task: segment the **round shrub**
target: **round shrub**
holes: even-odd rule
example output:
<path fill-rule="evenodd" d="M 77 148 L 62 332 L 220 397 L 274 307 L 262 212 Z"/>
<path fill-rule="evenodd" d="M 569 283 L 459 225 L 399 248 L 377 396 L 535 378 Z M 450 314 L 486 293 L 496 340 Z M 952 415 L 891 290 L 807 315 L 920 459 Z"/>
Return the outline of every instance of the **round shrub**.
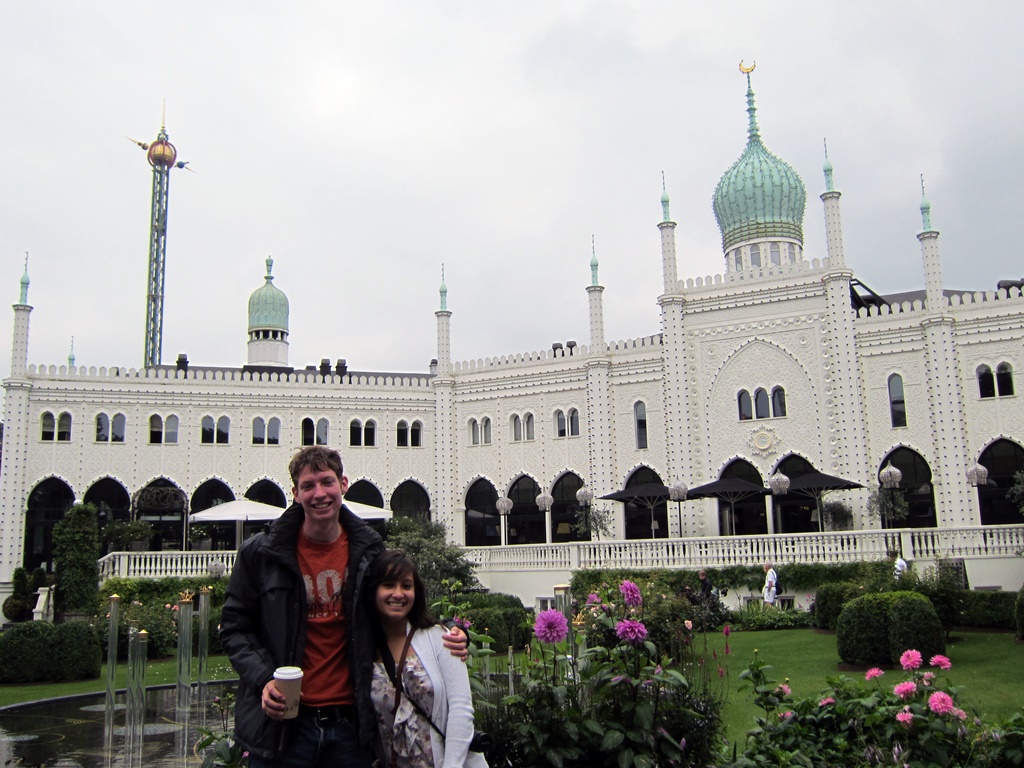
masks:
<path fill-rule="evenodd" d="M 896 592 L 894 596 L 889 617 L 889 635 L 890 661 L 896 663 L 903 652 L 909 649 L 917 649 L 926 660 L 937 654 L 944 654 L 946 649 L 945 633 L 936 610 L 929 600 L 921 594 L 908 592 Z"/>
<path fill-rule="evenodd" d="M 47 678 L 54 681 L 96 679 L 101 675 L 101 649 L 98 633 L 93 625 L 84 621 L 74 621 L 55 625 L 47 652 L 51 654 L 52 664 L 51 676 Z"/>
<path fill-rule="evenodd" d="M 22 622 L 30 620 L 35 603 L 34 597 L 31 593 L 29 574 L 23 567 L 15 568 L 12 578 L 12 594 L 3 602 L 2 609 L 3 615 L 12 622 Z"/>
<path fill-rule="evenodd" d="M 868 665 L 887 664 L 891 662 L 889 631 L 889 615 L 895 596 L 904 593 L 881 593 L 865 595 L 849 602 L 842 610 L 837 621 L 837 650 L 840 657 L 844 662 L 857 665 Z"/>
<path fill-rule="evenodd" d="M 845 604 L 857 597 L 861 596 L 863 592 L 855 582 L 832 582 L 819 585 L 815 600 L 815 626 L 820 629 L 836 630 L 838 618 Z"/>
<path fill-rule="evenodd" d="M 47 681 L 53 661 L 48 645 L 52 638 L 53 626 L 45 622 L 32 621 L 18 624 L 0 635 L 0 683 L 20 683 Z"/>
<path fill-rule="evenodd" d="M 1024 588 L 1023 586 L 1017 595 L 1015 607 L 1016 638 L 1024 640 Z"/>

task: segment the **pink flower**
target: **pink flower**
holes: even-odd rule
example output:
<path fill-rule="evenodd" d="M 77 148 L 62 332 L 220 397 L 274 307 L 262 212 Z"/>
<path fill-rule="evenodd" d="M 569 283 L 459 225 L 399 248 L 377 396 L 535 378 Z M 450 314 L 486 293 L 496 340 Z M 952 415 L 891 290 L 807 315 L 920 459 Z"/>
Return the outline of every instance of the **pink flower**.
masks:
<path fill-rule="evenodd" d="M 687 630 L 692 630 L 693 626 L 693 624 L 691 620 L 684 620 L 684 625 Z"/>
<path fill-rule="evenodd" d="M 916 692 L 916 684 L 912 681 L 906 681 L 896 685 L 893 689 L 893 694 L 902 699 L 908 698 Z"/>
<path fill-rule="evenodd" d="M 642 622 L 634 620 L 628 619 L 619 622 L 616 627 L 616 634 L 619 639 L 633 645 L 638 645 L 648 638 L 648 631 Z"/>
<path fill-rule="evenodd" d="M 949 658 L 943 655 L 937 655 L 932 656 L 929 662 L 930 666 L 934 667 L 938 667 L 944 671 L 951 669 L 951 662 Z"/>
<path fill-rule="evenodd" d="M 636 584 L 625 579 L 621 584 L 619 589 L 623 595 L 625 604 L 630 607 L 637 607 L 643 604 L 642 594 Z"/>
<path fill-rule="evenodd" d="M 884 675 L 884 671 L 879 668 L 875 667 L 868 670 L 865 675 L 865 680 L 869 681 L 877 677 Z"/>
<path fill-rule="evenodd" d="M 896 714 L 896 718 L 905 728 L 910 728 L 913 720 L 913 714 L 906 709 L 905 710 Z"/>
<path fill-rule="evenodd" d="M 729 624 L 725 624 L 723 630 L 723 634 L 725 637 L 729 637 L 731 633 L 731 629 Z"/>
<path fill-rule="evenodd" d="M 600 597 L 595 593 L 590 593 L 587 598 L 587 605 L 592 605 L 600 603 L 601 601 Z"/>
<path fill-rule="evenodd" d="M 952 698 L 946 693 L 942 691 L 936 691 L 929 696 L 928 701 L 928 705 L 932 712 L 939 715 L 946 714 L 953 711 L 955 707 Z"/>
<path fill-rule="evenodd" d="M 930 686 L 933 681 L 935 677 L 935 674 L 931 672 L 925 672 L 923 675 L 923 684 L 926 686 Z"/>
<path fill-rule="evenodd" d="M 922 661 L 922 657 L 919 651 L 911 649 L 904 652 L 900 658 L 900 663 L 903 669 L 906 670 L 918 669 L 921 665 Z"/>
<path fill-rule="evenodd" d="M 791 690 L 789 686 L 785 684 L 781 684 L 777 686 L 776 691 L 778 693 L 780 693 L 785 696 L 789 696 L 791 694 Z"/>
<path fill-rule="evenodd" d="M 559 611 L 555 609 L 547 609 L 539 614 L 535 622 L 534 633 L 541 642 L 552 644 L 565 640 L 568 634 L 568 623 L 566 617 Z"/>
<path fill-rule="evenodd" d="M 832 697 L 826 697 L 819 702 L 819 706 L 826 706 L 835 703 L 835 699 Z"/>
<path fill-rule="evenodd" d="M 787 711 L 786 712 L 782 712 L 778 713 L 779 719 L 785 719 L 791 716 L 794 713 L 791 711 Z"/>
<path fill-rule="evenodd" d="M 953 715 L 963 721 L 966 719 L 966 713 L 963 709 L 955 708 L 952 712 Z"/>
<path fill-rule="evenodd" d="M 726 674 L 726 670 L 720 664 L 718 667 L 718 673 L 720 678 L 724 678 Z"/>

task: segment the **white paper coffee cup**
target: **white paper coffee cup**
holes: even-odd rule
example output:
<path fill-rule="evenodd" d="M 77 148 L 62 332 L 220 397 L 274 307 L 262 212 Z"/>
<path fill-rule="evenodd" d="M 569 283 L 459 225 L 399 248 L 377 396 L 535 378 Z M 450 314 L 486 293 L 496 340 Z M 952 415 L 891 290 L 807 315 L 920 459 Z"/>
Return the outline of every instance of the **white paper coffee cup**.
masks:
<path fill-rule="evenodd" d="M 303 672 L 301 668 L 293 666 L 284 666 L 276 669 L 274 673 L 277 688 L 286 698 L 286 709 L 284 715 L 285 719 L 295 718 L 298 714 Z"/>

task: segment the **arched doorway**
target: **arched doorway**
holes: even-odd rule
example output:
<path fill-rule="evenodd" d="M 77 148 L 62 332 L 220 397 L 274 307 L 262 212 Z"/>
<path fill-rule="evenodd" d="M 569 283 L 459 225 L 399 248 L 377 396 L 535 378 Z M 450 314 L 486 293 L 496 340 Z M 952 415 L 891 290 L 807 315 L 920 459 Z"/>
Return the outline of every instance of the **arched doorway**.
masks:
<path fill-rule="evenodd" d="M 1018 504 L 1007 498 L 1007 493 L 1014 484 L 1014 474 L 1024 470 L 1024 449 L 1012 441 L 1000 438 L 983 451 L 978 462 L 988 470 L 988 476 L 986 484 L 977 488 L 981 525 L 999 525 L 1024 523 L 1024 518 Z"/>
<path fill-rule="evenodd" d="M 283 490 L 273 480 L 264 479 L 255 483 L 245 492 L 244 497 L 249 500 L 284 509 L 288 507 L 290 500 Z M 244 521 L 242 527 L 242 540 L 248 539 L 253 535 L 267 529 L 270 524 L 266 521 Z"/>
<path fill-rule="evenodd" d="M 218 479 L 210 479 L 201 484 L 193 494 L 191 504 L 191 513 L 199 512 L 207 510 L 220 504 L 236 500 L 234 494 L 224 482 Z M 209 544 L 205 544 L 205 537 L 197 538 L 194 531 L 205 529 L 191 528 L 190 548 L 210 548 L 216 550 L 235 549 L 235 522 L 224 522 L 222 523 L 202 523 L 206 530 L 210 532 Z"/>
<path fill-rule="evenodd" d="M 407 480 L 400 484 L 391 495 L 390 507 L 395 517 L 407 517 L 415 519 L 429 521 L 431 517 L 430 512 L 430 501 L 428 493 L 418 482 Z"/>
<path fill-rule="evenodd" d="M 479 479 L 472 484 L 466 495 L 465 504 L 465 546 L 499 546 L 501 542 L 501 522 L 496 505 L 498 494 L 493 484 L 484 479 Z"/>
<path fill-rule="evenodd" d="M 174 483 L 166 478 L 158 478 L 137 492 L 133 498 L 134 518 L 148 522 L 153 526 L 154 531 L 148 548 L 152 550 L 183 550 L 185 518 L 188 506 L 188 495 Z"/>
<path fill-rule="evenodd" d="M 734 502 L 719 500 L 719 518 L 720 530 L 723 534 L 742 535 L 754 535 L 767 534 L 767 517 L 764 496 L 750 496 Z M 720 479 L 739 478 L 759 486 L 764 486 L 764 481 L 758 470 L 748 461 L 739 459 L 732 462 L 722 471 Z"/>
<path fill-rule="evenodd" d="M 580 508 L 575 494 L 584 484 L 581 478 L 573 472 L 567 472 L 556 481 L 552 492 L 553 500 L 551 514 L 552 521 L 551 542 L 591 541 L 591 532 L 588 530 L 581 532 L 575 528 L 580 524 Z"/>
<path fill-rule="evenodd" d="M 626 539 L 644 539 L 667 538 L 668 532 L 667 502 L 662 502 L 651 508 L 632 502 L 625 502 L 624 507 L 624 526 Z M 661 477 L 653 470 L 647 467 L 640 467 L 631 474 L 623 488 L 627 489 L 650 483 L 657 484 L 663 484 Z"/>
<path fill-rule="evenodd" d="M 775 533 L 817 532 L 820 530 L 817 505 L 814 499 L 804 495 L 790 493 L 783 495 L 773 495 L 771 498 L 774 528 Z M 775 470 L 792 480 L 802 475 L 815 471 L 814 465 L 798 455 L 790 455 L 781 462 Z"/>
<path fill-rule="evenodd" d="M 546 543 L 546 530 L 545 513 L 537 506 L 536 499 L 541 492 L 539 485 L 531 477 L 523 476 L 514 482 L 508 494 L 513 504 L 508 520 L 508 544 L 523 544 Z"/>
<path fill-rule="evenodd" d="M 378 488 L 372 482 L 365 480 L 359 480 L 350 486 L 344 498 L 355 502 L 383 509 L 384 505 L 383 496 Z"/>
<path fill-rule="evenodd" d="M 897 447 L 882 462 L 878 469 L 879 473 L 890 462 L 902 475 L 898 488 L 906 500 L 908 509 L 907 518 L 901 521 L 895 521 L 891 527 L 906 527 L 915 528 L 936 527 L 937 523 L 931 471 L 927 463 L 919 453 L 906 447 Z M 885 492 L 879 474 L 878 481 L 881 493 Z M 882 526 L 887 528 L 886 520 L 882 519 Z"/>
<path fill-rule="evenodd" d="M 70 487 L 62 480 L 51 477 L 39 483 L 31 492 L 28 497 L 23 565 L 29 571 L 41 566 L 52 571 L 53 544 L 52 539 L 53 527 L 64 515 L 74 502 L 74 495 Z"/>
<path fill-rule="evenodd" d="M 87 504 L 92 504 L 97 508 L 98 522 L 101 531 L 109 522 L 118 521 L 126 521 L 130 519 L 131 500 L 128 492 L 121 483 L 107 476 L 93 484 L 86 493 L 83 500 Z"/>

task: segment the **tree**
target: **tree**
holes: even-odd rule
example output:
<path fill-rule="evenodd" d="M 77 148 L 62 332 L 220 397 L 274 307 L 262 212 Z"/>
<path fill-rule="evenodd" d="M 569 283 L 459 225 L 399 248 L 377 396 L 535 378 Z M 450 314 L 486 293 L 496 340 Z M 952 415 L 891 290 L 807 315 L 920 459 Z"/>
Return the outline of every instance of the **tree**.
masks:
<path fill-rule="evenodd" d="M 822 521 L 824 529 L 832 531 L 845 530 L 849 530 L 852 524 L 853 514 L 852 508 L 844 502 L 836 500 L 832 500 L 824 503 L 821 508 Z"/>
<path fill-rule="evenodd" d="M 98 562 L 100 542 L 96 508 L 91 504 L 74 504 L 53 528 L 54 563 L 57 591 L 57 606 L 64 612 L 83 612 L 94 613 L 97 608 L 99 573 Z"/>
<path fill-rule="evenodd" d="M 1017 504 L 1022 515 L 1024 515 L 1024 470 L 1014 473 L 1014 482 L 1007 494 L 1007 498 L 1011 501 Z"/>
<path fill-rule="evenodd" d="M 901 522 L 907 518 L 909 511 L 908 503 L 902 490 L 898 489 L 886 489 L 876 486 L 872 486 L 867 501 L 867 507 L 869 518 L 876 520 L 882 520 L 887 527 L 895 527 L 895 523 Z"/>
<path fill-rule="evenodd" d="M 447 542 L 446 529 L 443 524 L 426 520 L 407 517 L 397 517 L 385 522 L 385 546 L 404 550 L 415 563 L 426 588 L 428 606 L 447 592 L 441 581 L 460 582 L 465 590 L 476 588 L 479 584 L 473 572 L 475 565 L 466 558 L 463 547 Z"/>

